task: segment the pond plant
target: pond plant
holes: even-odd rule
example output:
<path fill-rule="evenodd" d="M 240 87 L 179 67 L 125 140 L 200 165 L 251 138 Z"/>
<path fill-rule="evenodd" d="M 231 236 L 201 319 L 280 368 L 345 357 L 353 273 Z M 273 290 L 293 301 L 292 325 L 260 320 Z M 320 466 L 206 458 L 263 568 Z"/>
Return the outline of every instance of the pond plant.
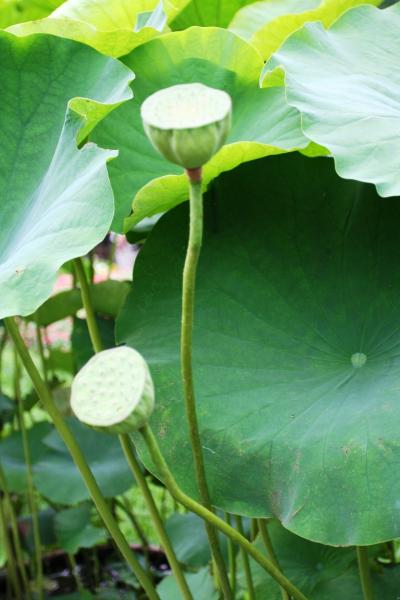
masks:
<path fill-rule="evenodd" d="M 0 562 L 0 594 L 9 600 L 119 598 L 161 600 L 395 600 L 400 594 L 400 487 L 397 469 L 400 459 L 399 259 L 400 185 L 400 3 L 352 0 L 132 0 L 77 0 L 33 2 L 0 0 Z M 132 280 L 113 279 L 118 243 L 136 252 Z M 59 559 L 70 575 L 65 590 L 54 566 Z M 68 280 L 67 290 L 54 291 L 63 276 Z"/>

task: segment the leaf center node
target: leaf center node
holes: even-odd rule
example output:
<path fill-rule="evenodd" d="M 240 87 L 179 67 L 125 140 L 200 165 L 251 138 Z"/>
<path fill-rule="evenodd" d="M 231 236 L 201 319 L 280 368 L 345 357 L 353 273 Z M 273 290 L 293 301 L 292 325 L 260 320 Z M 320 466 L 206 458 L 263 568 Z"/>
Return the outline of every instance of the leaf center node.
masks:
<path fill-rule="evenodd" d="M 360 368 L 364 366 L 367 360 L 367 356 L 363 353 L 359 352 L 355 352 L 351 357 L 351 362 L 354 368 Z"/>

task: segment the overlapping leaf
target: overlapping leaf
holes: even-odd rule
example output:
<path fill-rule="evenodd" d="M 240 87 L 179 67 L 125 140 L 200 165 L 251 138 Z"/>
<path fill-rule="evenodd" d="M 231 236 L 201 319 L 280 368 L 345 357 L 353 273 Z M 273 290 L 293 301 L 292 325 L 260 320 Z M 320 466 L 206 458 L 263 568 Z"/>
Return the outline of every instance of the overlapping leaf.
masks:
<path fill-rule="evenodd" d="M 197 600 L 217 600 L 218 594 L 215 588 L 212 576 L 208 568 L 204 568 L 196 573 L 189 573 L 185 575 L 188 585 L 193 596 Z M 181 592 L 176 582 L 176 578 L 171 575 L 164 579 L 157 588 L 157 591 L 160 597 L 160 600 L 182 600 Z"/>
<path fill-rule="evenodd" d="M 50 298 L 38 309 L 34 315 L 29 315 L 27 319 L 34 320 L 38 325 L 46 327 L 52 323 L 75 315 L 83 307 L 80 289 L 74 288 L 58 293 Z M 129 283 L 124 281 L 108 280 L 97 284 L 90 285 L 90 289 L 91 299 L 95 312 L 110 317 L 116 317 L 125 299 L 129 289 Z"/>
<path fill-rule="evenodd" d="M 47 18 L 14 26 L 9 30 L 18 35 L 27 35 L 33 33 L 47 33 L 85 43 L 109 56 L 118 57 L 128 53 L 136 47 L 159 34 L 164 29 L 167 18 L 172 18 L 181 8 L 184 2 L 165 0 L 138 0 L 133 2 L 129 0 L 67 0 Z M 138 27 L 142 15 L 150 11 L 155 11 L 153 18 L 142 27 Z"/>
<path fill-rule="evenodd" d="M 400 206 L 398 197 L 382 202 L 374 187 L 338 178 L 330 158 L 308 159 L 294 153 L 253 162 L 219 178 L 213 197 L 206 200 L 206 232 L 198 279 L 194 339 L 194 369 L 200 427 L 212 503 L 230 512 L 253 516 L 275 514 L 287 528 L 304 537 L 330 544 L 369 544 L 400 536 L 400 483 L 397 473 L 400 450 L 398 434 L 400 375 L 400 329 L 400 285 L 398 229 Z M 183 407 L 179 359 L 179 342 L 181 277 L 187 236 L 187 206 L 180 206 L 163 217 L 155 227 L 136 262 L 134 285 L 119 319 L 117 336 L 139 350 L 150 364 L 157 392 L 157 407 L 151 421 L 167 459 L 181 485 L 192 494 L 197 493 Z M 141 445 L 139 449 L 147 465 L 151 466 Z"/>
<path fill-rule="evenodd" d="M 73 505 L 89 499 L 89 494 L 75 465 L 67 449 L 57 433 L 53 430 L 43 441 L 45 450 L 34 464 L 34 482 L 37 489 L 43 496 L 53 502 L 68 505 Z M 105 497 L 113 497 L 127 491 L 133 484 L 132 476 L 123 454 L 117 438 L 89 429 L 73 418 L 68 418 L 68 424 L 88 463 Z"/>
<path fill-rule="evenodd" d="M 1 464 L 5 475 L 8 491 L 18 493 L 26 493 L 27 489 L 27 469 L 24 457 L 22 438 L 20 432 L 15 432 L 0 442 L 0 450 Z M 32 462 L 40 461 L 42 457 L 46 454 L 46 448 L 43 442 L 44 438 L 50 433 L 51 427 L 49 423 L 42 422 L 29 430 L 28 435 L 29 445 Z"/>
<path fill-rule="evenodd" d="M 44 18 L 57 8 L 61 4 L 63 0 L 0 0 L 0 28 L 5 28 L 11 25 L 25 21 Z"/>
<path fill-rule="evenodd" d="M 74 555 L 80 548 L 90 548 L 101 542 L 105 541 L 106 537 L 106 533 L 104 529 L 93 526 L 91 516 L 92 512 L 90 504 L 86 503 L 79 506 L 66 509 L 57 513 L 55 517 L 55 533 L 57 537 L 58 544 L 67 552 Z"/>
<path fill-rule="evenodd" d="M 342 13 L 359 4 L 370 4 L 379 5 L 382 0 L 262 0 L 250 4 L 236 14 L 229 26 L 230 29 L 250 42 L 257 48 L 265 60 L 271 56 L 292 33 L 301 27 L 304 23 L 312 21 L 320 21 L 328 28 Z"/>
<path fill-rule="evenodd" d="M 304 132 L 314 141 L 328 148 L 334 157 L 338 173 L 343 177 L 374 183 L 382 196 L 400 195 L 400 74 L 398 66 L 398 57 L 400 53 L 400 4 L 396 4 L 390 8 L 383 10 L 365 6 L 349 11 L 329 31 L 325 31 L 320 24 L 309 24 L 292 36 L 267 64 L 264 74 L 266 83 L 272 70 L 283 68 L 285 73 L 288 101 L 302 112 Z"/>
<path fill-rule="evenodd" d="M 2 291 L 0 302 L 0 317 L 31 314 L 50 294 L 58 267 L 67 260 L 85 253 L 102 240 L 108 230 L 113 214 L 113 197 L 105 164 L 117 153 L 98 149 L 91 143 L 78 150 L 76 144 L 78 132 L 81 138 L 89 132 L 93 125 L 119 104 L 131 96 L 128 84 L 133 74 L 118 62 L 100 55 L 90 48 L 70 41 L 43 35 L 20 38 L 3 31 L 0 35 L 0 93 L 2 104 L 0 115 L 1 142 L 0 151 L 0 214 L 2 230 L 0 240 L 0 284 Z"/>
<path fill-rule="evenodd" d="M 258 80 L 263 64 L 257 52 L 247 43 L 229 31 L 213 28 L 192 28 L 186 31 L 168 34 L 153 40 L 138 48 L 122 60 L 136 73 L 134 88 L 135 100 L 118 109 L 98 126 L 92 135 L 92 139 L 102 147 L 119 149 L 119 157 L 108 166 L 116 202 L 116 214 L 113 228 L 122 229 L 124 219 L 133 207 L 133 216 L 124 224 L 129 227 L 144 218 L 166 210 L 187 199 L 187 181 L 181 168 L 171 164 L 157 154 L 145 135 L 140 116 L 140 105 L 146 97 L 158 89 L 179 83 L 198 81 L 227 91 L 233 98 L 233 126 L 226 145 L 204 168 L 205 186 L 220 173 L 233 168 L 243 162 L 267 155 L 280 153 L 307 146 L 307 141 L 301 132 L 299 113 L 287 105 L 283 88 L 259 89 Z"/>
<path fill-rule="evenodd" d="M 310 600 L 331 600 L 335 598 L 342 600 L 364 600 L 357 564 L 355 549 L 334 548 L 311 542 L 300 538 L 283 529 L 277 522 L 271 522 L 268 527 L 273 546 L 285 574 L 297 585 Z M 375 597 L 380 600 L 393 600 L 396 596 L 400 580 L 400 570 L 376 565 L 375 569 L 371 569 Z M 250 560 L 252 574 L 255 591 L 255 600 L 281 600 L 282 596 L 279 588 L 274 580 L 255 562 Z M 246 590 L 245 575 L 241 567 L 239 573 L 239 583 Z M 259 536 L 256 543 L 259 550 L 265 552 L 265 548 Z M 371 548 L 370 554 L 371 560 L 375 553 Z"/>
<path fill-rule="evenodd" d="M 180 12 L 184 10 L 184 9 L 191 0 L 163 0 L 163 6 L 165 11 L 168 16 L 169 20 L 173 20 Z"/>
<path fill-rule="evenodd" d="M 181 9 L 172 23 L 172 28 L 176 30 L 182 30 L 191 26 L 210 26 L 227 27 L 227 26 L 237 11 L 243 7 L 255 1 L 253 0 L 190 0 Z"/>
<path fill-rule="evenodd" d="M 191 513 L 185 514 L 174 513 L 166 523 L 166 529 L 171 542 L 179 562 L 191 569 L 197 569 L 207 566 L 211 560 L 211 553 L 205 528 L 204 523 L 197 515 Z M 220 543 L 223 554 L 227 559 L 227 543 L 225 537 L 220 536 Z"/>
<path fill-rule="evenodd" d="M 88 499 L 89 494 L 74 463 L 62 441 L 48 422 L 42 422 L 37 424 L 28 431 L 35 487 L 43 496 L 56 503 L 67 505 L 73 505 Z M 84 426 L 75 419 L 68 418 L 69 425 L 89 464 L 105 496 L 110 497 L 123 493 L 132 486 L 132 477 L 123 455 L 117 439 L 105 434 L 99 433 Z M 25 493 L 27 488 L 27 475 L 20 432 L 15 433 L 0 442 L 1 463 L 5 474 L 9 492 Z"/>

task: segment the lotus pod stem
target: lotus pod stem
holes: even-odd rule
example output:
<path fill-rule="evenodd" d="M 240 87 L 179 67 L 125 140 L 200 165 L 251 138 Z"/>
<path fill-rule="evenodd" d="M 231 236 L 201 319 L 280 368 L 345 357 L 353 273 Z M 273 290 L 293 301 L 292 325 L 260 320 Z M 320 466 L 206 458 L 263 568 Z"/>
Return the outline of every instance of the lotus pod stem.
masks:
<path fill-rule="evenodd" d="M 150 600 L 161 600 L 150 579 L 139 563 L 122 533 L 109 508 L 79 446 L 56 406 L 49 391 L 29 353 L 25 345 L 14 319 L 8 316 L 4 321 L 10 336 L 14 343 L 22 363 L 30 378 L 43 406 L 51 418 L 59 434 L 69 451 L 82 477 L 100 516 L 119 550 L 145 590 Z"/>

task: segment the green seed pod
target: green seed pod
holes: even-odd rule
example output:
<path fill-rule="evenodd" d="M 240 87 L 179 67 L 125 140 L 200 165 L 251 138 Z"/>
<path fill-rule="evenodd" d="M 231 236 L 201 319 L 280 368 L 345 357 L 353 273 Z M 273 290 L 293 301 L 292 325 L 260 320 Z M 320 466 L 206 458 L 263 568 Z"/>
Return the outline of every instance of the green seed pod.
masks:
<path fill-rule="evenodd" d="M 232 105 L 231 98 L 226 92 L 212 88 L 199 83 L 192 83 L 173 86 L 159 91 L 148 97 L 142 105 L 141 114 L 146 133 L 153 145 L 166 159 L 187 169 L 195 169 L 201 167 L 210 160 L 215 153 L 222 147 L 230 130 Z"/>
<path fill-rule="evenodd" d="M 71 397 L 71 407 L 78 420 L 98 430 L 117 434 L 133 432 L 144 425 L 152 414 L 154 406 L 154 388 L 149 369 L 143 357 L 135 350 L 126 346 L 122 346 L 101 352 L 92 357 L 76 376 L 72 384 Z"/>

